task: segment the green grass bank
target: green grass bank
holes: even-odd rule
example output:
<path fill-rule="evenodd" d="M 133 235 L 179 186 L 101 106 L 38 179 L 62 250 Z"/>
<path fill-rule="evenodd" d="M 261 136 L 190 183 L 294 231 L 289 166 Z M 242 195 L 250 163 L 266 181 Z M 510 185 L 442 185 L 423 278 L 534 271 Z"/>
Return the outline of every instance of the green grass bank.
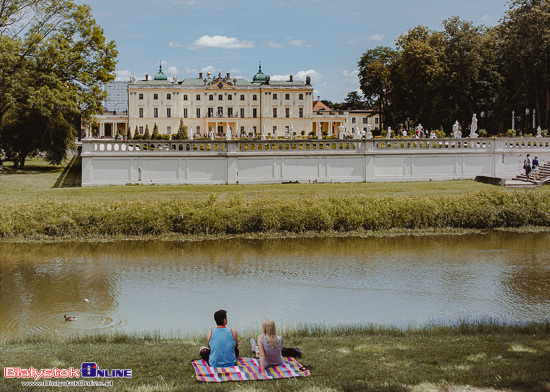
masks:
<path fill-rule="evenodd" d="M 165 339 L 152 335 L 143 336 L 111 335 L 71 337 L 25 337 L 14 340 L 0 342 L 0 356 L 3 366 L 40 369 L 77 367 L 84 361 L 94 361 L 103 369 L 132 369 L 132 379 L 115 379 L 112 390 L 121 391 L 282 391 L 401 391 L 550 391 L 550 322 L 520 326 L 503 326 L 490 323 L 464 324 L 448 327 L 429 327 L 403 330 L 370 326 L 325 328 L 321 327 L 287 329 L 283 331 L 286 346 L 302 348 L 304 355 L 299 361 L 304 365 L 313 365 L 312 376 L 308 378 L 214 384 L 196 382 L 190 361 L 197 358 L 197 350 L 204 340 L 202 336 Z M 21 380 L 4 380 L 0 384 L 1 391 L 22 391 Z M 241 332 L 241 356 L 251 356 L 248 340 L 254 332 Z M 39 388 L 44 391 L 57 389 Z"/>
<path fill-rule="evenodd" d="M 355 184 L 284 184 L 249 186 L 136 186 L 85 188 L 79 187 L 80 159 L 74 156 L 66 165 L 50 166 L 37 159 L 30 160 L 25 170 L 14 170 L 7 167 L 0 174 L 0 238 L 14 240 L 132 238 L 174 236 L 303 235 L 308 233 L 327 235 L 392 230 L 447 230 L 540 227 L 550 227 L 550 188 L 508 190 L 470 181 L 382 184 L 365 183 Z"/>
<path fill-rule="evenodd" d="M 218 235 L 265 234 L 343 233 L 399 229 L 408 230 L 441 229 L 488 229 L 533 226 L 550 226 L 550 197 L 544 193 L 528 192 L 509 192 L 494 190 L 477 192 L 464 196 L 439 195 L 414 197 L 388 196 L 383 197 L 339 196 L 324 198 L 313 196 L 302 199 L 288 199 L 284 200 L 265 198 L 247 200 L 238 195 L 231 199 L 220 199 L 214 193 L 204 200 L 179 199 L 152 201 L 73 201 L 39 200 L 32 202 L 1 202 L 0 207 L 0 239 L 30 239 L 53 238 L 83 239 L 87 238 L 179 235 L 192 236 Z"/>

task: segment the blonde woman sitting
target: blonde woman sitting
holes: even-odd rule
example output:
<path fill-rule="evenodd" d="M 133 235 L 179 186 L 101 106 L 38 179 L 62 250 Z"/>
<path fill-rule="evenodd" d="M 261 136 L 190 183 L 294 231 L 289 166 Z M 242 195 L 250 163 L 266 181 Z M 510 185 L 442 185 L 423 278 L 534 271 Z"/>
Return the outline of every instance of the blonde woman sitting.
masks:
<path fill-rule="evenodd" d="M 260 359 L 261 369 L 261 374 L 265 374 L 265 368 L 282 365 L 284 361 L 282 354 L 282 337 L 276 335 L 276 330 L 274 320 L 265 320 L 262 324 L 262 335 L 258 335 L 258 342 L 257 346 L 253 338 L 250 340 L 252 349 Z"/>

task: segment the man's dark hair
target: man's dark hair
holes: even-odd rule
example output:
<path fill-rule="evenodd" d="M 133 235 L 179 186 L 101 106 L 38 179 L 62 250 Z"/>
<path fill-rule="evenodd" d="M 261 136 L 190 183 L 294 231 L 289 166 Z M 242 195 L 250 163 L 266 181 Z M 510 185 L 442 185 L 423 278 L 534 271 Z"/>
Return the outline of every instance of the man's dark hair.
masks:
<path fill-rule="evenodd" d="M 218 326 L 222 326 L 224 325 L 224 321 L 227 317 L 227 311 L 222 309 L 220 309 L 214 313 L 214 319 L 216 323 Z"/>

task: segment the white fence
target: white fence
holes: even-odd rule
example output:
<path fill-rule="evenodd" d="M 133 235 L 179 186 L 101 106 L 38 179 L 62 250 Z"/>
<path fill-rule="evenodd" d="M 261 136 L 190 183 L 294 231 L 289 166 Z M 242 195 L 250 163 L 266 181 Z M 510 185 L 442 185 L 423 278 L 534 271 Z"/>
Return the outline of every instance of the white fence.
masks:
<path fill-rule="evenodd" d="M 349 140 L 326 139 L 322 140 L 250 140 L 220 141 L 203 140 L 187 141 L 147 141 L 83 140 L 82 147 L 83 168 L 82 186 L 122 185 L 127 184 L 251 184 L 295 182 L 374 182 L 472 179 L 478 175 L 510 179 L 522 171 L 522 164 L 527 153 L 538 156 L 540 162 L 546 162 L 550 157 L 550 139 L 520 138 L 482 139 L 395 139 Z"/>

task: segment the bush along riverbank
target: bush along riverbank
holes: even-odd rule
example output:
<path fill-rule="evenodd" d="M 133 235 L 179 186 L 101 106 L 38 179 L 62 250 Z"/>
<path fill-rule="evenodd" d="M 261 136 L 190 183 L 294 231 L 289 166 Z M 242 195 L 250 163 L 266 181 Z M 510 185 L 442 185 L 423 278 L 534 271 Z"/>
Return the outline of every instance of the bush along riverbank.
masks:
<path fill-rule="evenodd" d="M 59 369 L 80 368 L 81 362 L 95 362 L 102 369 L 132 369 L 132 378 L 113 380 L 113 391 L 305 391 L 315 392 L 362 391 L 549 391 L 550 384 L 550 322 L 518 326 L 505 326 L 489 323 L 468 323 L 447 327 L 430 327 L 403 330 L 383 327 L 320 327 L 282 329 L 286 347 L 300 347 L 303 353 L 300 363 L 312 367 L 312 376 L 305 378 L 266 381 L 228 382 L 215 385 L 197 382 L 190 361 L 198 358 L 198 347 L 204 343 L 204 335 L 165 339 L 154 335 L 132 336 L 121 334 L 66 337 L 20 337 L 14 340 L 0 342 L 0 359 L 3 367 L 46 369 Z M 21 391 L 23 379 L 3 379 L 0 391 Z M 241 356 L 251 356 L 248 339 L 256 334 L 240 330 Z M 64 379 L 49 379 L 56 382 Z"/>
<path fill-rule="evenodd" d="M 342 232 L 402 229 L 485 229 L 536 226 L 550 226 L 550 200 L 545 193 L 529 192 L 510 192 L 497 190 L 472 193 L 464 196 L 402 197 L 333 197 L 326 199 L 312 197 L 304 200 L 255 199 L 248 201 L 238 195 L 230 200 L 220 200 L 213 194 L 205 200 L 175 200 L 159 202 L 143 201 L 76 202 L 68 201 L 5 202 L 0 204 L 0 238 L 11 239 L 64 238 L 84 239 L 91 237 L 114 236 L 138 236 L 178 234 L 187 235 L 222 235 L 324 232 Z"/>

